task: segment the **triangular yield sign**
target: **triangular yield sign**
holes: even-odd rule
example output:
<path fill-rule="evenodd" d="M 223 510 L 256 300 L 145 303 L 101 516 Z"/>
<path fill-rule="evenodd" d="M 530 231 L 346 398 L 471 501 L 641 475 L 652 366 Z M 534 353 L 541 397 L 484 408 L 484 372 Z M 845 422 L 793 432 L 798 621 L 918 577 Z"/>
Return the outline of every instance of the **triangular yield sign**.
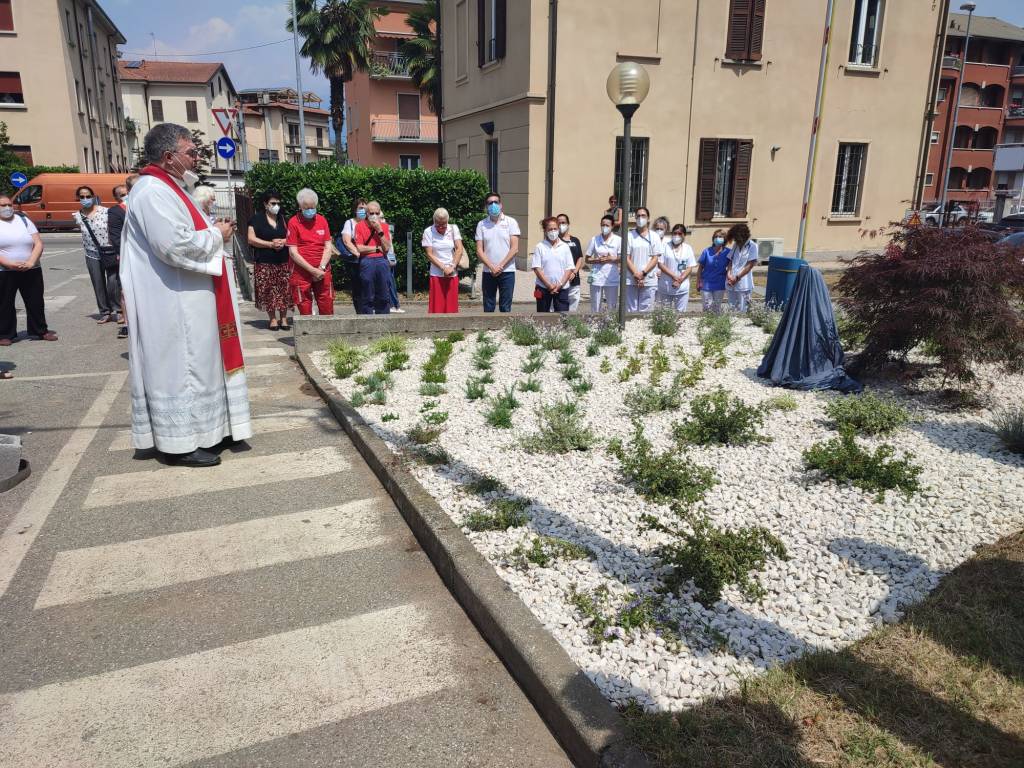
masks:
<path fill-rule="evenodd" d="M 214 118 L 221 130 L 224 136 L 230 136 L 232 132 L 234 120 L 237 113 L 237 109 L 215 108 L 211 110 Z"/>

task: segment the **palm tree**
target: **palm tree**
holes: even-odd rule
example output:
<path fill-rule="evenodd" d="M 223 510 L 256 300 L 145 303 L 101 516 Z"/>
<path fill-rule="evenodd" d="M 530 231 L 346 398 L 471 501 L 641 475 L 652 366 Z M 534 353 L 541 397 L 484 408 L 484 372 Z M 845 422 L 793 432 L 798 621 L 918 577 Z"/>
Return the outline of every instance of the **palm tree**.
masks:
<path fill-rule="evenodd" d="M 423 6 L 407 15 L 406 24 L 415 32 L 415 37 L 403 43 L 401 47 L 401 53 L 406 59 L 408 68 L 412 81 L 421 93 L 427 96 L 429 108 L 438 117 L 438 162 L 443 165 L 443 147 L 440 129 L 442 99 L 440 57 L 440 44 L 438 32 L 440 21 L 438 0 L 426 0 Z"/>
<path fill-rule="evenodd" d="M 335 158 L 340 164 L 344 157 L 342 137 L 345 83 L 351 81 L 356 71 L 366 71 L 369 67 L 372 53 L 371 42 L 376 34 L 374 21 L 390 12 L 387 8 L 371 6 L 370 0 L 290 0 L 296 3 L 298 31 L 303 39 L 301 54 L 309 59 L 312 72 L 326 75 L 329 81 L 331 122 L 335 133 Z M 290 13 L 286 27 L 289 32 L 293 31 Z"/>

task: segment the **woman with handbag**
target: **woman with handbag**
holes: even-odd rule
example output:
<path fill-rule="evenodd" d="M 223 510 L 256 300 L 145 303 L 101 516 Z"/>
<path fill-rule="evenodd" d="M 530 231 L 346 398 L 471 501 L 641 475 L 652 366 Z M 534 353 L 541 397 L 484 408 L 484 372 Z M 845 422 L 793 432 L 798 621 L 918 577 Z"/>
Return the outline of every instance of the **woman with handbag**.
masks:
<path fill-rule="evenodd" d="M 100 205 L 94 192 L 89 186 L 81 186 L 75 191 L 81 210 L 74 214 L 75 221 L 80 227 L 88 272 L 93 287 L 99 314 L 98 324 L 103 324 L 115 321 L 122 322 L 117 312 L 121 304 L 118 276 L 118 250 L 110 245 L 108 230 L 108 209 Z"/>
<path fill-rule="evenodd" d="M 428 314 L 445 314 L 458 313 L 458 292 L 459 284 L 457 271 L 461 268 L 468 268 L 469 264 L 459 229 L 456 225 L 449 222 L 449 212 L 443 208 L 438 208 L 433 215 L 433 225 L 424 231 L 421 243 L 430 263 Z"/>

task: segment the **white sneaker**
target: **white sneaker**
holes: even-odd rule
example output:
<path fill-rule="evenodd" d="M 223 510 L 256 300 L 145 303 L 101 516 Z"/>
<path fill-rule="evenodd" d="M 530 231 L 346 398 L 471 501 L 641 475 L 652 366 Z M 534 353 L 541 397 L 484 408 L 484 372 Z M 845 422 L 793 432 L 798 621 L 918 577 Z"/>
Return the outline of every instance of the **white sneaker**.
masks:
<path fill-rule="evenodd" d="M 399 313 L 401 314 L 405 313 L 405 310 L 400 308 L 396 308 L 391 310 L 391 313 Z"/>

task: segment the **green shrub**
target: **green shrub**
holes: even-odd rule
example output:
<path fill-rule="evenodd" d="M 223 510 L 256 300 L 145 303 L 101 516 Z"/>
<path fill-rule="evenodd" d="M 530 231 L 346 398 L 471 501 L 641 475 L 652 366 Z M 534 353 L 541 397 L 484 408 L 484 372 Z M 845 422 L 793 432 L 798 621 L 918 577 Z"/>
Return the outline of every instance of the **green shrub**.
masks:
<path fill-rule="evenodd" d="M 782 316 L 781 310 L 768 306 L 763 303 L 757 303 L 750 306 L 747 317 L 753 325 L 760 327 L 767 335 L 773 335 L 777 329 Z"/>
<path fill-rule="evenodd" d="M 653 386 L 659 386 L 662 376 L 670 370 L 669 360 L 662 340 L 659 339 L 658 343 L 652 348 L 650 362 L 651 360 L 650 381 Z"/>
<path fill-rule="evenodd" d="M 798 403 L 795 397 L 791 394 L 787 393 L 771 397 L 765 400 L 761 403 L 761 408 L 766 412 L 774 411 L 789 412 L 796 410 L 798 407 Z"/>
<path fill-rule="evenodd" d="M 493 341 L 487 336 L 480 336 L 473 357 L 473 362 L 476 369 L 484 371 L 491 369 L 493 360 L 499 351 L 499 345 Z"/>
<path fill-rule="evenodd" d="M 442 384 L 426 382 L 420 385 L 419 390 L 419 395 L 427 397 L 435 397 L 443 395 L 447 393 L 446 389 Z"/>
<path fill-rule="evenodd" d="M 348 378 L 359 370 L 365 358 L 363 351 L 341 340 L 334 340 L 328 346 L 328 353 L 331 365 L 336 376 L 340 379 Z"/>
<path fill-rule="evenodd" d="M 1009 451 L 1019 454 L 1024 454 L 1024 408 L 1016 407 L 1001 412 L 996 415 L 994 421 L 995 432 Z"/>
<path fill-rule="evenodd" d="M 404 370 L 409 359 L 409 354 L 405 352 L 393 352 L 387 354 L 382 366 L 383 370 L 390 372 L 400 370 Z"/>
<path fill-rule="evenodd" d="M 703 360 L 699 357 L 691 357 L 684 352 L 679 351 L 678 356 L 683 364 L 673 380 L 673 385 L 683 389 L 688 389 L 693 387 L 703 378 L 705 370 Z"/>
<path fill-rule="evenodd" d="M 430 399 L 424 401 L 421 405 L 420 409 L 420 413 L 426 413 L 435 410 L 439 406 L 439 402 L 435 400 L 428 400 Z"/>
<path fill-rule="evenodd" d="M 454 343 L 448 339 L 433 339 L 434 348 L 430 356 L 424 364 L 421 376 L 422 381 L 426 383 L 443 384 L 447 382 L 446 368 L 454 349 Z"/>
<path fill-rule="evenodd" d="M 590 328 L 586 322 L 578 316 L 569 314 L 570 315 L 562 315 L 561 321 L 562 327 L 570 337 L 578 339 L 588 338 L 591 334 Z"/>
<path fill-rule="evenodd" d="M 365 399 L 366 404 L 377 405 L 386 405 L 386 393 L 384 389 L 377 389 L 375 390 L 370 390 L 366 392 Z"/>
<path fill-rule="evenodd" d="M 602 357 L 599 370 L 603 374 L 609 374 L 612 370 L 612 365 L 610 360 L 606 357 Z"/>
<path fill-rule="evenodd" d="M 433 426 L 422 423 L 420 423 L 409 429 L 407 434 L 409 439 L 414 443 L 418 445 L 425 445 L 433 442 L 439 437 L 442 432 L 441 428 L 437 426 Z"/>
<path fill-rule="evenodd" d="M 672 512 L 689 530 L 677 524 L 666 524 L 649 515 L 642 517 L 645 527 L 671 535 L 675 540 L 660 547 L 657 554 L 661 565 L 671 569 L 664 579 L 665 587 L 676 593 L 691 579 L 698 592 L 697 600 L 709 608 L 720 600 L 725 586 L 734 584 L 749 600 L 760 599 L 765 595 L 765 589 L 749 574 L 763 569 L 769 558 L 789 560 L 784 544 L 764 527 L 745 527 L 735 531 L 723 530 L 712 525 L 705 515 L 692 514 L 680 504 L 672 503 Z"/>
<path fill-rule="evenodd" d="M 745 445 L 758 442 L 766 442 L 770 439 L 758 434 L 758 428 L 763 424 L 764 414 L 760 408 L 746 405 L 741 399 L 731 396 L 721 387 L 717 387 L 714 391 L 694 398 L 690 405 L 691 417 L 686 422 L 673 424 L 673 435 L 678 442 L 702 445 L 716 444 L 729 445 Z"/>
<path fill-rule="evenodd" d="M 449 413 L 442 411 L 432 411 L 434 412 L 427 413 L 423 415 L 422 419 L 425 424 L 433 426 L 440 426 L 447 422 L 449 417 Z"/>
<path fill-rule="evenodd" d="M 485 511 L 473 511 L 467 516 L 463 525 L 470 530 L 475 532 L 505 530 L 524 526 L 529 520 L 528 509 L 532 503 L 527 499 L 518 497 L 514 498 L 502 498 L 491 501 Z"/>
<path fill-rule="evenodd" d="M 631 443 L 627 445 L 617 438 L 609 442 L 609 453 L 619 461 L 622 476 L 632 484 L 639 495 L 656 502 L 676 500 L 685 503 L 693 503 L 702 499 L 707 491 L 717 483 L 714 474 L 711 470 L 691 463 L 683 452 L 672 449 L 656 454 L 650 441 L 645 437 L 643 424 L 635 419 Z"/>
<path fill-rule="evenodd" d="M 528 320 L 512 319 L 506 329 L 506 333 L 516 346 L 524 346 L 529 347 L 541 344 L 541 335 L 536 325 Z"/>
<path fill-rule="evenodd" d="M 653 413 L 674 410 L 680 407 L 681 401 L 681 391 L 674 387 L 660 388 L 654 386 L 639 384 L 627 395 L 625 405 L 627 412 L 637 415 L 648 415 Z"/>
<path fill-rule="evenodd" d="M 660 306 L 653 309 L 649 316 L 651 331 L 655 334 L 661 336 L 673 336 L 677 333 L 679 325 L 679 317 L 674 309 L 666 306 Z"/>
<path fill-rule="evenodd" d="M 601 347 L 616 346 L 622 343 L 622 335 L 616 319 L 609 314 L 603 314 L 595 320 L 592 330 L 592 339 Z"/>
<path fill-rule="evenodd" d="M 466 337 L 465 333 L 462 331 L 454 331 L 447 334 L 446 340 L 453 344 L 464 341 Z"/>
<path fill-rule="evenodd" d="M 598 355 L 600 350 L 600 346 L 595 340 L 591 339 L 588 343 L 586 349 L 586 353 L 587 357 L 594 357 Z"/>
<path fill-rule="evenodd" d="M 530 376 L 526 379 L 519 382 L 518 387 L 520 391 L 527 392 L 540 392 L 542 388 L 540 381 L 532 376 Z"/>
<path fill-rule="evenodd" d="M 390 334 L 373 341 L 368 347 L 368 353 L 372 355 L 378 355 L 403 354 L 408 352 L 408 342 L 405 337 L 395 334 Z"/>
<path fill-rule="evenodd" d="M 381 421 L 385 423 L 399 420 L 400 417 L 396 414 L 388 412 L 381 416 Z"/>
<path fill-rule="evenodd" d="M 839 397 L 829 401 L 825 407 L 825 411 L 832 424 L 838 431 L 851 430 L 856 433 L 867 435 L 877 435 L 890 433 L 905 425 L 909 420 L 909 414 L 898 402 L 891 398 L 877 396 L 872 393 Z"/>
<path fill-rule="evenodd" d="M 697 331 L 698 339 L 701 344 L 704 357 L 720 358 L 724 358 L 724 351 L 733 339 L 733 329 L 732 318 L 728 315 L 705 314 L 700 320 Z"/>
<path fill-rule="evenodd" d="M 545 353 L 543 349 L 536 347 L 531 349 L 529 354 L 521 369 L 523 373 L 532 374 L 541 370 L 545 359 Z"/>
<path fill-rule="evenodd" d="M 429 384 L 434 384 L 439 385 L 447 383 L 447 374 L 443 368 L 431 367 L 425 367 L 422 372 L 421 377 L 422 382 Z"/>
<path fill-rule="evenodd" d="M 562 366 L 573 364 L 576 362 L 575 356 L 571 349 L 566 348 L 559 351 L 557 358 L 557 363 Z"/>
<path fill-rule="evenodd" d="M 376 371 L 368 375 L 355 377 L 355 383 L 363 387 L 366 392 L 390 389 L 393 385 L 393 380 L 389 372 L 383 371 Z"/>
<path fill-rule="evenodd" d="M 465 489 L 469 492 L 478 495 L 484 495 L 492 493 L 507 493 L 508 489 L 500 480 L 488 475 L 478 475 L 475 479 L 465 484 Z"/>
<path fill-rule="evenodd" d="M 366 403 L 366 398 L 361 391 L 356 391 L 350 396 L 349 401 L 351 406 L 355 408 L 363 407 Z"/>
<path fill-rule="evenodd" d="M 529 548 L 524 547 L 522 543 L 516 546 L 510 554 L 513 564 L 524 571 L 532 564 L 543 568 L 558 560 L 572 560 L 593 559 L 592 551 L 583 546 L 561 538 L 541 535 L 533 539 Z"/>
<path fill-rule="evenodd" d="M 282 213 L 286 218 L 295 212 L 295 195 L 303 186 L 317 190 L 320 197 L 320 211 L 327 219 L 332 233 L 340 232 L 343 224 L 351 215 L 353 201 L 359 198 L 378 200 L 396 236 L 395 251 L 402 268 L 397 270 L 398 290 L 405 290 L 406 232 L 414 233 L 413 244 L 414 288 L 428 286 L 429 265 L 420 243 L 420 234 L 438 206 L 449 210 L 452 222 L 465 232 L 472 232 L 481 216 L 480 204 L 489 190 L 486 178 L 476 171 L 443 169 L 406 171 L 391 167 L 364 167 L 356 165 L 341 165 L 331 159 L 304 165 L 287 163 L 261 163 L 254 165 L 245 177 L 247 189 L 256 195 L 271 189 L 281 195 Z M 470 258 L 470 269 L 475 270 L 477 262 L 474 249 L 467 247 Z M 340 285 L 346 270 L 334 269 L 335 280 Z"/>
<path fill-rule="evenodd" d="M 538 415 L 539 428 L 538 432 L 524 439 L 522 444 L 525 449 L 533 453 L 563 454 L 573 451 L 588 450 L 596 441 L 595 435 L 585 423 L 582 407 L 576 401 L 567 401 L 541 406 Z"/>
<path fill-rule="evenodd" d="M 636 356 L 632 356 L 628 358 L 626 365 L 619 373 L 618 379 L 621 384 L 627 381 L 635 375 L 641 372 L 642 368 L 642 358 Z"/>
<path fill-rule="evenodd" d="M 589 379 L 583 376 L 570 381 L 570 388 L 573 393 L 577 395 L 581 395 L 585 394 L 593 389 L 593 382 Z"/>
<path fill-rule="evenodd" d="M 834 313 L 837 331 L 841 345 L 847 350 L 858 350 L 862 348 L 867 338 L 866 328 L 853 319 L 850 314 L 838 306 L 834 306 Z"/>
<path fill-rule="evenodd" d="M 898 489 L 908 498 L 920 489 L 918 478 L 923 468 L 912 463 L 913 455 L 907 454 L 903 459 L 892 459 L 895 453 L 894 448 L 888 444 L 877 447 L 873 453 L 857 445 L 853 432 L 845 431 L 838 437 L 823 443 L 816 443 L 802 453 L 806 469 L 819 471 L 825 476 L 839 482 L 849 483 L 866 491 L 875 492 L 877 502 L 884 502 L 886 490 Z"/>
<path fill-rule="evenodd" d="M 542 348 L 548 351 L 564 351 L 569 349 L 571 341 L 568 335 L 556 330 L 548 330 L 543 336 L 541 342 Z"/>
<path fill-rule="evenodd" d="M 582 368 L 578 362 L 572 361 L 571 363 L 564 366 L 562 370 L 562 376 L 564 380 L 571 382 L 577 381 L 581 379 L 583 375 Z"/>
<path fill-rule="evenodd" d="M 429 465 L 451 465 L 451 455 L 443 448 L 436 445 L 426 445 L 418 448 L 415 455 L 422 461 Z"/>
<path fill-rule="evenodd" d="M 512 415 L 514 410 L 521 406 L 514 393 L 514 387 L 510 386 L 501 394 L 491 399 L 491 408 L 485 412 L 485 419 L 490 426 L 502 429 L 512 428 Z"/>
<path fill-rule="evenodd" d="M 486 385 L 478 378 L 470 377 L 467 381 L 465 386 L 466 400 L 473 401 L 483 399 L 486 395 Z"/>

